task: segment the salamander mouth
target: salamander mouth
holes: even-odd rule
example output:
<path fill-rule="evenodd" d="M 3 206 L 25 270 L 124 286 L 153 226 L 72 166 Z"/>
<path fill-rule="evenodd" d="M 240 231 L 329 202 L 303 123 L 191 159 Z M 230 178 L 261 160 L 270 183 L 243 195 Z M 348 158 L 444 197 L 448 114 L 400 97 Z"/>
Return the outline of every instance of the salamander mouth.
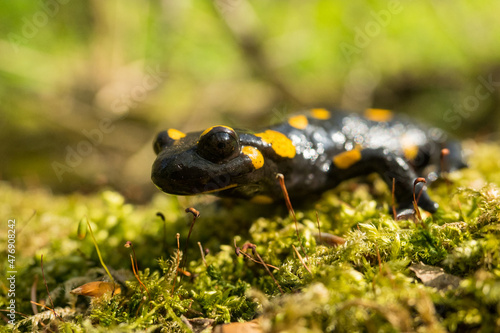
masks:
<path fill-rule="evenodd" d="M 203 159 L 196 154 L 184 152 L 185 153 L 171 155 L 167 152 L 159 154 L 152 167 L 151 177 L 154 184 L 161 190 L 166 193 L 177 195 L 192 195 L 206 193 L 213 193 L 237 187 L 241 183 L 242 171 L 246 172 L 249 170 L 242 170 L 234 165 L 226 164 L 218 165 Z"/>

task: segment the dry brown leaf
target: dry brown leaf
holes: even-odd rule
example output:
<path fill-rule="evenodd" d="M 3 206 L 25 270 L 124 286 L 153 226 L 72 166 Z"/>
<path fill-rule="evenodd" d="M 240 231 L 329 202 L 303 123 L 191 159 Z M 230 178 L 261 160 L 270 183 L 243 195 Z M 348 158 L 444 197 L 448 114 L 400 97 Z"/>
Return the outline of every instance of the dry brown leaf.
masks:
<path fill-rule="evenodd" d="M 410 265 L 409 269 L 415 273 L 416 277 L 420 279 L 424 285 L 435 288 L 439 290 L 455 289 L 459 286 L 461 279 L 455 276 L 444 272 L 443 268 L 432 266 L 426 265 L 422 263 Z"/>
<path fill-rule="evenodd" d="M 122 293 L 119 285 L 108 282 L 98 281 L 94 281 L 85 284 L 76 288 L 71 291 L 72 294 L 81 295 L 91 297 L 100 297 L 107 293 L 114 295 Z"/>

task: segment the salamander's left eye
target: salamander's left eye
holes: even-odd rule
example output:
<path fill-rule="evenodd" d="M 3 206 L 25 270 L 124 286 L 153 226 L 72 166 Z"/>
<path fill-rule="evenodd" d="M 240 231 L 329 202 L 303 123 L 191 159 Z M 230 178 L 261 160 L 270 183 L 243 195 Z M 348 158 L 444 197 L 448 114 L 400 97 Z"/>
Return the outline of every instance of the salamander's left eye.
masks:
<path fill-rule="evenodd" d="M 224 126 L 215 126 L 210 128 L 201 134 L 197 148 L 197 152 L 201 157 L 214 163 L 221 163 L 236 157 L 240 151 L 239 138 L 236 132 L 231 128 Z"/>

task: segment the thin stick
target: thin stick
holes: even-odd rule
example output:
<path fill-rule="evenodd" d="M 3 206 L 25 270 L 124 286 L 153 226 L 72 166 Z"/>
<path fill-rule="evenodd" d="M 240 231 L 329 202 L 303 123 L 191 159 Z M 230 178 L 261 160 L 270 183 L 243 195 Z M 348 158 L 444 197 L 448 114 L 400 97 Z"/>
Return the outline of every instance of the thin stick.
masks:
<path fill-rule="evenodd" d="M 247 243 L 243 245 L 243 249 L 241 250 L 245 251 L 247 248 L 251 248 L 252 249 L 252 253 L 258 258 L 260 262 L 265 268 L 268 273 L 272 278 L 275 283 L 278 287 L 282 295 L 284 293 L 280 285 L 272 273 L 269 269 L 267 265 L 258 253 L 256 249 L 256 245 L 251 243 Z"/>
<path fill-rule="evenodd" d="M 28 315 L 21 312 L 15 311 L 14 313 L 18 314 L 25 317 L 25 318 L 29 317 Z M 11 310 L 7 309 L 0 309 L 0 312 L 7 312 L 11 313 Z M 2 315 L 2 319 L 7 323 L 8 323 L 8 318 Z M 44 307 L 44 305 L 36 303 L 34 304 Z M 40 324 L 41 324 L 43 325 L 44 324 L 40 322 Z M 34 301 L 29 301 L 32 302 Z"/>
<path fill-rule="evenodd" d="M 413 190 L 414 208 L 417 214 L 417 217 L 420 223 L 423 225 L 422 218 L 419 210 L 418 203 L 421 193 L 423 192 L 423 188 L 420 190 L 419 195 L 417 200 L 415 197 L 415 189 L 417 184 L 422 182 L 425 183 L 427 183 L 426 182 L 425 178 L 419 177 L 414 181 Z"/>
<path fill-rule="evenodd" d="M 419 192 L 418 196 L 417 197 L 417 201 L 418 203 L 423 192 L 424 188 L 422 187 Z M 425 178 L 420 178 L 420 180 L 419 178 L 420 182 L 426 183 L 426 182 Z"/>
<path fill-rule="evenodd" d="M 447 187 L 447 192 L 450 193 L 450 181 L 448 177 L 448 165 L 444 162 L 446 162 L 446 159 L 450 153 L 449 149 L 445 148 L 441 150 L 440 158 L 441 170 L 441 175 L 444 179 Z"/>
<path fill-rule="evenodd" d="M 262 264 L 262 263 L 256 260 L 246 253 L 242 251 L 241 250 L 236 244 L 236 242 L 234 239 L 235 252 L 238 257 L 240 254 L 244 256 L 248 259 L 258 264 Z M 279 267 L 269 264 L 266 263 L 267 266 L 274 269 L 279 270 Z"/>
<path fill-rule="evenodd" d="M 302 264 L 311 275 L 312 275 L 312 272 L 311 271 L 306 264 L 303 259 L 299 252 L 298 252 L 296 248 L 292 243 L 292 246 L 299 259 Z"/>
<path fill-rule="evenodd" d="M 144 289 L 148 295 L 148 298 L 151 303 L 151 297 L 149 292 L 147 288 L 143 282 L 141 280 L 139 276 L 137 271 L 135 270 L 134 261 L 132 254 L 130 254 L 131 262 L 134 275 L 140 284 Z M 151 305 L 150 303 L 150 307 L 151 309 Z"/>
<path fill-rule="evenodd" d="M 189 240 L 195 223 L 198 217 L 199 218 L 200 217 L 200 213 L 195 208 L 191 207 L 185 209 L 186 214 L 187 213 L 191 213 L 193 216 L 193 220 L 190 227 L 186 241 L 183 253 L 183 258 L 181 267 L 185 268 L 185 267 L 187 260 L 187 249 Z"/>
<path fill-rule="evenodd" d="M 179 245 L 180 234 L 178 233 L 176 234 L 177 244 L 177 256 L 176 263 L 175 276 L 173 282 L 171 294 L 173 295 L 176 281 L 178 273 L 180 262 L 180 243 Z"/>
<path fill-rule="evenodd" d="M 200 242 L 197 242 L 198 245 L 200 250 L 201 256 L 203 262 L 206 267 L 208 266 L 206 260 L 205 261 L 205 257 L 204 253 L 203 248 Z"/>
<path fill-rule="evenodd" d="M 133 257 L 135 264 L 135 271 L 139 272 L 138 266 L 137 259 L 133 245 L 131 241 L 127 241 L 125 245 L 123 245 L 127 248 L 131 247 L 130 248 L 132 249 Z"/>
<path fill-rule="evenodd" d="M 56 317 L 58 317 L 63 321 L 61 317 L 55 313 L 54 309 L 51 308 L 43 304 L 37 302 L 31 301 L 29 302 L 31 303 L 44 308 L 48 310 L 49 310 L 54 313 Z"/>
<path fill-rule="evenodd" d="M 143 282 L 141 280 L 138 274 L 138 265 L 135 253 L 132 242 L 128 241 L 127 241 L 125 245 L 125 247 L 129 248 L 129 246 L 132 250 L 132 252 L 130 255 L 132 266 L 133 271 L 134 275 L 138 281 L 147 293 L 148 295 L 149 300 L 151 301 L 151 297 L 149 292 L 147 288 Z M 151 308 L 151 303 L 150 306 Z"/>
<path fill-rule="evenodd" d="M 299 232 L 298 229 L 298 224 L 295 213 L 292 206 L 285 183 L 284 176 L 283 174 L 279 173 L 276 176 L 278 179 L 284 196 L 287 207 L 294 220 L 297 236 L 301 249 L 303 252 L 308 261 L 308 257 L 306 252 L 302 245 Z"/>
<path fill-rule="evenodd" d="M 257 257 L 265 268 L 269 275 L 271 276 L 275 283 L 278 287 L 281 293 L 281 294 L 285 294 L 284 293 L 280 285 L 270 270 L 267 265 L 263 260 L 260 255 L 256 252 L 255 252 Z"/>
<path fill-rule="evenodd" d="M 167 249 L 167 230 L 166 221 L 164 216 L 161 212 L 157 212 L 156 215 L 156 216 L 160 217 L 163 223 L 163 249 L 165 253 Z"/>
<path fill-rule="evenodd" d="M 315 211 L 317 220 L 318 232 L 318 236 L 320 244 L 322 244 L 323 243 L 322 238 L 321 232 L 320 225 L 319 215 L 317 211 Z"/>

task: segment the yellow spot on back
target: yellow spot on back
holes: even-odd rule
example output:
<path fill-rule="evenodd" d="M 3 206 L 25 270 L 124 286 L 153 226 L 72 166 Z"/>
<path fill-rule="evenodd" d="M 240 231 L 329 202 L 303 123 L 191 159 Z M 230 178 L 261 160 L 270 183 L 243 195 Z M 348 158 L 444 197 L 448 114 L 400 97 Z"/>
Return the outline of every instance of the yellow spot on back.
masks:
<path fill-rule="evenodd" d="M 224 125 L 214 125 L 216 126 L 212 126 L 208 128 L 204 131 L 202 133 L 200 136 L 201 137 L 205 135 L 213 129 L 213 128 L 218 127 L 223 127 L 228 129 L 232 131 L 235 131 L 232 128 Z"/>
<path fill-rule="evenodd" d="M 260 151 L 256 148 L 251 146 L 243 146 L 241 152 L 250 158 L 255 169 L 257 169 L 261 168 L 264 164 L 264 160 L 263 156 Z"/>
<path fill-rule="evenodd" d="M 172 128 L 167 130 L 167 133 L 170 138 L 174 140 L 178 140 L 186 136 L 186 134 L 176 129 L 175 129 Z"/>
<path fill-rule="evenodd" d="M 252 203 L 263 204 L 269 204 L 273 202 L 273 199 L 270 197 L 266 195 L 256 195 L 250 200 Z"/>
<path fill-rule="evenodd" d="M 290 118 L 289 118 L 288 122 L 290 125 L 291 126 L 298 129 L 304 129 L 307 127 L 308 123 L 307 117 L 303 115 L 298 115 Z"/>
<path fill-rule="evenodd" d="M 409 160 L 414 160 L 418 154 L 419 148 L 417 145 L 409 145 L 404 147 L 403 148 L 403 152 L 405 157 Z"/>
<path fill-rule="evenodd" d="M 338 154 L 333 157 L 333 161 L 336 167 L 342 169 L 346 169 L 348 168 L 357 162 L 361 159 L 361 151 L 358 149 L 354 149 L 349 151 L 348 151 Z"/>
<path fill-rule="evenodd" d="M 233 188 L 237 186 L 237 184 L 233 184 L 226 186 L 218 189 L 210 190 L 202 192 L 203 194 L 212 193 L 225 190 L 228 189 Z"/>
<path fill-rule="evenodd" d="M 255 134 L 256 136 L 261 138 L 264 142 L 270 144 L 272 148 L 276 154 L 282 157 L 292 158 L 295 157 L 296 153 L 295 147 L 290 139 L 283 134 L 279 132 L 272 130 L 267 130 L 264 132 Z"/>
<path fill-rule="evenodd" d="M 319 108 L 317 109 L 315 109 L 311 110 L 311 116 L 317 119 L 325 120 L 330 118 L 331 116 L 330 112 L 325 109 Z"/>
<path fill-rule="evenodd" d="M 365 118 L 366 118 L 373 121 L 382 122 L 390 121 L 393 118 L 394 114 L 390 110 L 382 109 L 367 109 L 364 114 Z"/>
<path fill-rule="evenodd" d="M 404 156 L 409 160 L 414 160 L 416 157 L 419 151 L 418 138 L 413 135 L 411 135 L 406 133 L 405 132 L 400 139 L 401 148 L 402 148 Z"/>

